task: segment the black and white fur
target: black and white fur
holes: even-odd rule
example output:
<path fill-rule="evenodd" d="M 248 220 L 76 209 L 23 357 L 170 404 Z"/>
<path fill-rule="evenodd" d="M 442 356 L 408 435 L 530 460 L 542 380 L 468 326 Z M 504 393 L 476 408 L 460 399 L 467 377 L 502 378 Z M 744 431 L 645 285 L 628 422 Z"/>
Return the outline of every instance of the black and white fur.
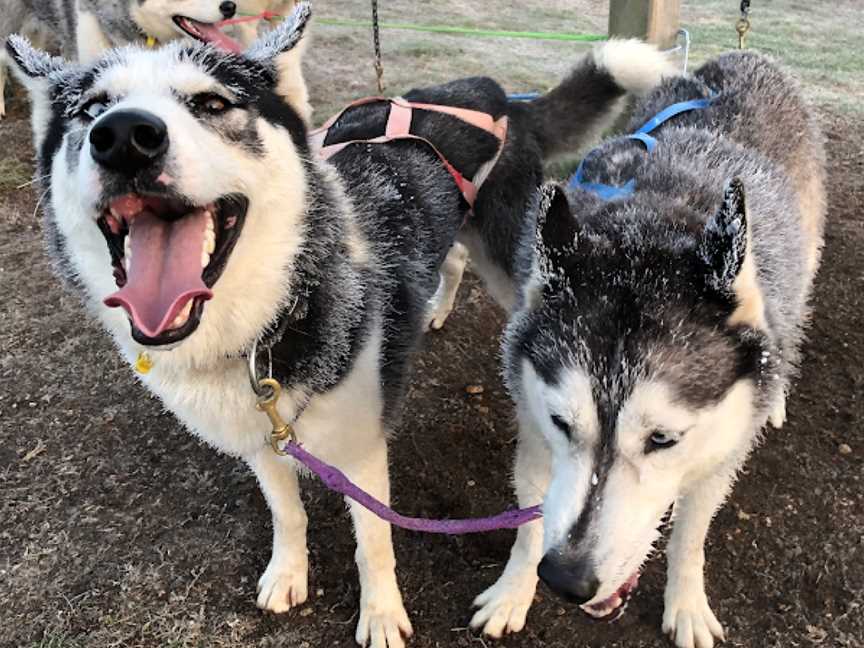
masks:
<path fill-rule="evenodd" d="M 149 36 L 163 43 L 187 36 L 173 21 L 174 16 L 183 16 L 205 23 L 218 22 L 227 16 L 220 8 L 224 0 L 4 0 L 0 17 L 0 43 L 13 33 L 26 33 L 42 47 L 49 45 L 57 47 L 66 58 L 79 60 L 88 64 L 94 62 L 109 48 L 143 41 Z M 266 10 L 286 16 L 295 4 L 293 0 L 236 0 L 237 11 L 241 14 L 259 14 Z M 240 42 L 247 46 L 257 38 L 258 22 L 247 22 L 231 28 Z M 6 77 L 5 53 L 0 51 L 0 119 L 6 114 L 3 93 Z"/>
<path fill-rule="evenodd" d="M 306 95 L 293 76 L 286 81 L 282 59 L 296 55 L 310 11 L 301 3 L 290 20 L 255 43 L 243 56 L 222 53 L 209 46 L 175 43 L 156 50 L 133 47 L 110 51 L 91 65 L 73 65 L 35 50 L 19 37 L 6 45 L 20 77 L 31 92 L 49 255 L 110 334 L 130 365 L 143 350 L 151 354 L 154 367 L 140 379 L 196 434 L 223 452 L 241 457 L 254 469 L 273 514 L 273 556 L 259 582 L 258 606 L 280 613 L 307 600 L 306 516 L 300 499 L 296 464 L 275 454 L 267 442 L 268 420 L 256 411 L 243 354 L 257 338 L 272 349 L 274 374 L 286 390 L 279 407 L 308 451 L 336 466 L 379 500 L 389 501 L 386 437 L 393 428 L 412 352 L 424 326 L 428 300 L 437 286 L 439 268 L 469 211 L 449 174 L 428 146 L 412 141 L 346 147 L 324 164 L 310 151 L 302 113 Z M 130 192 L 171 198 L 192 206 L 212 204 L 227 196 L 244 207 L 242 230 L 195 328 L 187 324 L 168 346 L 130 335 L 130 322 L 121 310 L 105 308 L 101 300 L 115 289 L 111 255 L 98 226 L 112 197 Z M 408 99 L 448 103 L 511 117 L 506 148 L 482 191 L 468 226 L 476 255 L 503 258 L 510 249 L 542 176 L 542 156 L 555 150 L 549 134 L 553 128 L 572 145 L 604 119 L 629 87 L 643 88 L 648 80 L 628 78 L 629 59 L 652 60 L 654 83 L 665 68 L 662 57 L 648 45 L 613 42 L 584 58 L 561 87 L 534 104 L 509 105 L 501 88 L 489 79 L 470 79 L 407 93 Z M 399 647 L 412 630 L 397 585 L 389 525 L 349 501 L 356 534 L 361 594 L 356 640 L 364 645 Z M 169 145 L 151 165 L 129 178 L 97 163 L 89 139 L 97 126 L 130 110 L 145 111 L 165 123 Z M 412 130 L 429 138 L 467 175 L 495 154 L 497 143 L 486 133 L 450 117 L 432 113 L 418 115 Z M 351 109 L 332 129 L 329 142 L 382 133 L 387 108 L 372 104 Z"/>
<path fill-rule="evenodd" d="M 736 474 L 768 421 L 777 428 L 785 422 L 787 393 L 798 362 L 812 285 L 819 262 L 825 214 L 823 141 L 812 110 L 803 100 L 796 84 L 771 61 L 754 53 L 732 53 L 707 63 L 692 76 L 669 79 L 636 106 L 629 133 L 672 103 L 718 94 L 711 107 L 680 115 L 657 130 L 658 146 L 652 154 L 632 140 L 611 139 L 586 159 L 585 179 L 619 186 L 635 178 L 635 195 L 607 203 L 588 191 L 546 187 L 536 221 L 524 231 L 519 304 L 508 325 L 503 348 L 506 380 L 517 405 L 520 435 L 515 467 L 515 488 L 522 507 L 543 502 L 544 520 L 521 528 L 501 580 L 479 597 L 475 624 L 494 636 L 521 629 L 539 577 L 593 616 L 614 616 L 625 602 L 656 539 L 663 516 L 674 505 L 663 628 L 680 648 L 710 648 L 724 633 L 709 606 L 704 586 L 704 542 L 712 517 L 730 491 Z"/>

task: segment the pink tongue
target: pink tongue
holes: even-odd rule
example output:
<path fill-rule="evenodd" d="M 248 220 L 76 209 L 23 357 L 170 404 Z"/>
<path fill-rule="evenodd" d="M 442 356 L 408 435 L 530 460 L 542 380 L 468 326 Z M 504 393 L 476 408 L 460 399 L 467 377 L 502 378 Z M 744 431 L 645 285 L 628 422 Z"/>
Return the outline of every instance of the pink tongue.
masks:
<path fill-rule="evenodd" d="M 204 41 L 208 42 L 221 49 L 235 53 L 241 53 L 242 47 L 239 43 L 222 32 L 217 25 L 190 20 L 183 18 L 183 22 L 190 26 L 192 31 L 198 33 Z"/>
<path fill-rule="evenodd" d="M 166 330 L 189 301 L 197 297 L 209 300 L 213 295 L 202 279 L 201 257 L 207 218 L 204 210 L 198 210 L 173 222 L 166 221 L 145 210 L 130 220 L 131 264 L 127 272 L 127 282 L 122 289 L 105 298 L 104 303 L 110 307 L 122 307 L 128 312 L 136 328 L 149 337 L 156 337 Z"/>

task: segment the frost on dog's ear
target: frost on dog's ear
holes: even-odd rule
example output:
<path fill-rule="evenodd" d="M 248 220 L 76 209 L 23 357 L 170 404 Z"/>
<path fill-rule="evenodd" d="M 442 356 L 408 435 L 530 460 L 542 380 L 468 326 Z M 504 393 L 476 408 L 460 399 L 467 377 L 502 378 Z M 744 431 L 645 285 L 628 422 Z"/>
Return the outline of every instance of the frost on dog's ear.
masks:
<path fill-rule="evenodd" d="M 68 65 L 64 59 L 52 56 L 44 51 L 34 48 L 26 38 L 14 34 L 9 36 L 5 43 L 6 51 L 13 64 L 12 69 L 18 79 L 31 92 L 46 92 L 52 78 L 60 77 Z"/>
<path fill-rule="evenodd" d="M 578 237 L 578 233 L 575 219 L 572 214 L 569 202 L 564 189 L 556 184 L 547 184 L 541 189 L 540 204 L 537 226 L 544 254 L 553 262 L 561 260 L 574 253 Z"/>
<path fill-rule="evenodd" d="M 759 286 L 747 217 L 744 184 L 739 178 L 733 178 L 725 188 L 722 205 L 716 214 L 706 224 L 699 246 L 699 255 L 706 268 L 706 283 L 711 290 L 732 297 L 737 305 L 726 323 L 731 326 L 742 325 L 764 330 L 766 326 L 763 297 Z"/>
<path fill-rule="evenodd" d="M 300 2 L 280 25 L 252 44 L 245 52 L 246 57 L 272 68 L 277 76 L 276 92 L 297 111 L 307 124 L 311 123 L 312 109 L 308 99 L 308 92 L 303 75 L 301 64 L 306 45 L 307 39 L 304 35 L 312 14 L 310 2 Z"/>
<path fill-rule="evenodd" d="M 576 221 L 572 214 L 568 198 L 563 188 L 556 184 L 547 184 L 541 188 L 537 222 L 538 258 L 546 290 L 556 292 L 562 287 L 566 269 L 575 254 L 579 235 Z"/>
<path fill-rule="evenodd" d="M 52 96 L 58 87 L 64 87 L 72 66 L 62 58 L 52 56 L 44 51 L 34 48 L 27 39 L 18 35 L 12 35 L 6 40 L 5 49 L 12 63 L 11 67 L 15 76 L 27 89 L 31 97 L 34 143 L 38 151 L 51 116 Z"/>

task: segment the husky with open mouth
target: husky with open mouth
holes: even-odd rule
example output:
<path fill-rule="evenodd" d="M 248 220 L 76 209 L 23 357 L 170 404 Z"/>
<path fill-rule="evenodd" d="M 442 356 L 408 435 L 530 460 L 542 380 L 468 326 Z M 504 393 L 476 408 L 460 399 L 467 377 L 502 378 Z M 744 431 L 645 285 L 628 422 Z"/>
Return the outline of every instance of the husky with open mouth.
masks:
<path fill-rule="evenodd" d="M 136 42 L 162 43 L 185 37 L 212 43 L 227 50 L 239 52 L 257 38 L 258 21 L 244 22 L 226 29 L 219 24 L 238 15 L 254 16 L 266 11 L 281 15 L 287 13 L 295 3 L 291 0 L 101 0 L 4 0 L 0 18 L 0 42 L 4 42 L 9 35 L 22 32 L 38 37 L 40 46 L 58 46 L 65 57 L 90 64 L 109 48 Z M 3 94 L 6 71 L 4 53 L 0 51 L 0 119 L 5 113 Z"/>
<path fill-rule="evenodd" d="M 285 59 L 295 60 L 310 13 L 302 2 L 288 20 L 239 55 L 199 43 L 112 50 L 90 67 L 71 64 L 33 49 L 23 38 L 10 37 L 7 47 L 20 78 L 30 90 L 50 258 L 92 309 L 131 365 L 140 358 L 141 380 L 196 434 L 223 452 L 242 457 L 253 469 L 273 513 L 273 554 L 258 584 L 258 606 L 281 613 L 307 600 L 306 516 L 300 498 L 296 465 L 270 448 L 268 420 L 257 411 L 244 356 L 254 343 L 272 354 L 272 373 L 284 388 L 279 411 L 308 451 L 338 468 L 380 501 L 389 501 L 386 436 L 394 427 L 411 355 L 421 334 L 440 267 L 466 217 L 480 258 L 483 249 L 509 249 L 542 179 L 542 156 L 573 144 L 603 121 L 629 88 L 648 84 L 645 74 L 627 77 L 633 59 L 653 60 L 655 83 L 662 58 L 655 49 L 639 43 L 609 43 L 584 58 L 561 85 L 534 103 L 509 104 L 502 88 L 488 78 L 466 79 L 405 94 L 405 101 L 462 107 L 509 123 L 503 144 L 489 132 L 444 112 L 417 110 L 410 125 L 468 178 L 498 155 L 470 213 L 454 172 L 428 143 L 414 139 L 344 146 L 325 162 L 312 150 L 302 117 L 306 89 L 295 86 L 299 67 L 285 85 Z M 397 648 L 412 631 L 397 584 L 390 526 L 351 501 L 361 588 L 357 642 Z M 388 102 L 375 101 L 348 109 L 328 130 L 325 146 L 379 136 L 393 109 Z M 509 239 L 491 220 L 510 221 Z"/>
<path fill-rule="evenodd" d="M 594 617 L 613 618 L 621 612 L 658 537 L 663 516 L 673 507 L 663 628 L 680 648 L 710 648 L 724 633 L 708 603 L 704 585 L 704 541 L 713 515 L 731 490 L 734 478 L 766 423 L 781 427 L 786 418 L 786 398 L 809 313 L 808 301 L 819 262 L 825 214 L 823 141 L 812 110 L 803 100 L 796 84 L 767 59 L 752 53 L 733 53 L 707 63 L 692 76 L 669 79 L 637 105 L 628 133 L 685 108 L 645 137 L 612 139 L 587 156 L 569 191 L 549 185 L 534 225 L 525 231 L 519 305 L 508 325 L 503 347 L 506 381 L 517 405 L 521 431 L 515 466 L 516 490 L 521 506 L 543 503 L 544 520 L 521 528 L 502 578 L 476 601 L 481 608 L 473 622 L 495 636 L 522 628 L 538 579 Z"/>

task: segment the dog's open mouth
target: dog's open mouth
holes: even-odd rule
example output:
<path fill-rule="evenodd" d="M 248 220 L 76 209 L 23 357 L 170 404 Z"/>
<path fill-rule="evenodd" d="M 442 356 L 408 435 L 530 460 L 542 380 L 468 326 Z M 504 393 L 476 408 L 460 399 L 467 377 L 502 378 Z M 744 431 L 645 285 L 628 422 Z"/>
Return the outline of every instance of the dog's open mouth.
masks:
<path fill-rule="evenodd" d="M 580 606 L 582 610 L 593 618 L 601 620 L 612 621 L 620 617 L 626 609 L 626 604 L 638 584 L 639 576 L 639 572 L 637 571 L 609 597 L 599 602 Z"/>
<path fill-rule="evenodd" d="M 218 25 L 214 23 L 205 23 L 184 16 L 176 15 L 172 19 L 177 26 L 185 33 L 195 39 L 203 42 L 212 44 L 216 47 L 229 52 L 240 53 L 243 49 L 239 42 L 238 42 L 220 30 Z"/>
<path fill-rule="evenodd" d="M 214 296 L 211 289 L 223 271 L 244 223 L 248 202 L 244 197 L 232 195 L 202 206 L 191 205 L 176 199 L 130 193 L 113 198 L 97 222 L 107 241 L 118 290 L 103 301 L 108 307 L 124 307 L 130 319 L 133 339 L 144 345 L 164 345 L 180 341 L 192 333 L 200 322 L 205 302 Z"/>

